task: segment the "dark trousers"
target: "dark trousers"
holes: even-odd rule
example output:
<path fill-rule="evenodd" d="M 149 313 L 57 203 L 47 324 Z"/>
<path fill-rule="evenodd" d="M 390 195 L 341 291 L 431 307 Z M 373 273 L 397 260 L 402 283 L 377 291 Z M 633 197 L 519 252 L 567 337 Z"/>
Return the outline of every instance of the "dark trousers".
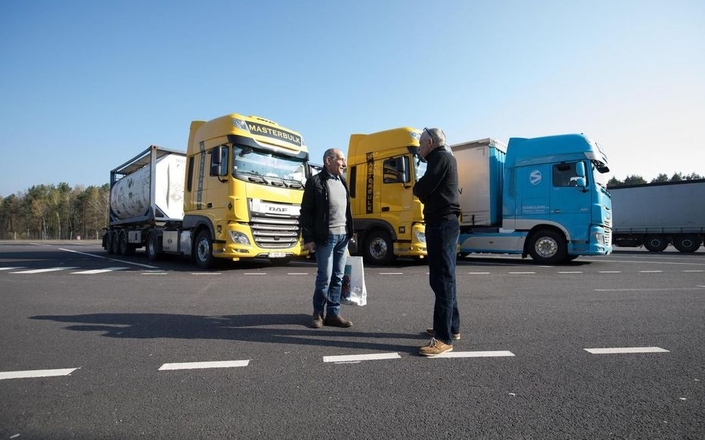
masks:
<path fill-rule="evenodd" d="M 429 272 L 429 283 L 435 295 L 435 301 L 433 319 L 433 326 L 436 339 L 447 344 L 452 344 L 451 334 L 459 332 L 460 321 L 457 301 L 456 278 L 456 268 L 457 246 L 459 235 L 459 223 L 457 217 L 453 216 L 450 218 L 426 223 L 425 232 L 428 256 Z"/>

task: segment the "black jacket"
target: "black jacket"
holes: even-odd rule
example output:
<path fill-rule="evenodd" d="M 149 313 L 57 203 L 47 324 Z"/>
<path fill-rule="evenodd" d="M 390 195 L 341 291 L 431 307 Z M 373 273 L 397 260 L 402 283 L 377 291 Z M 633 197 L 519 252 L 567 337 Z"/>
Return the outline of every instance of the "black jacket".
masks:
<path fill-rule="evenodd" d="M 424 205 L 424 218 L 427 223 L 436 220 L 441 220 L 453 216 L 460 216 L 460 209 L 458 199 L 458 176 L 456 159 L 446 147 L 439 147 L 432 151 L 426 156 L 427 168 L 421 179 L 414 185 L 413 194 L 418 197 Z"/>
<path fill-rule="evenodd" d="M 304 243 L 313 242 L 317 244 L 324 245 L 328 243 L 329 227 L 329 199 L 328 188 L 326 180 L 330 178 L 330 174 L 324 170 L 309 178 L 306 182 L 300 213 L 299 223 L 301 227 L 303 240 Z M 349 239 L 353 237 L 353 221 L 351 212 L 349 192 L 346 180 L 341 176 L 340 178 L 345 188 L 347 200 L 346 215 L 346 225 L 347 235 Z"/>

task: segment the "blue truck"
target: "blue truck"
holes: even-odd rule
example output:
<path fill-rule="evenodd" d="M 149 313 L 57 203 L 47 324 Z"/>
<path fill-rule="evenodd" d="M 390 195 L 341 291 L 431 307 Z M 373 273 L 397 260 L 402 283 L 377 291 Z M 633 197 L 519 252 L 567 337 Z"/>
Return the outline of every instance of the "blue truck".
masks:
<path fill-rule="evenodd" d="M 606 188 L 609 169 L 607 157 L 598 144 L 581 134 L 568 134 L 533 138 L 511 138 L 507 145 L 490 138 L 457 144 L 450 147 L 458 162 L 459 182 L 459 200 L 462 213 L 459 252 L 462 257 L 474 253 L 521 254 L 524 259 L 528 254 L 538 264 L 558 264 L 570 261 L 582 255 L 606 255 L 612 252 L 612 212 L 610 195 Z"/>

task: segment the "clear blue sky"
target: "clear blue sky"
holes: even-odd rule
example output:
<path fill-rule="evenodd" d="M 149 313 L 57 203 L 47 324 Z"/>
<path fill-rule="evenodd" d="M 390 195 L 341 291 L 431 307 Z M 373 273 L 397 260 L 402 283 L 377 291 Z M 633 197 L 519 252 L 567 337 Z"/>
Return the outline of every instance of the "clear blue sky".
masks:
<path fill-rule="evenodd" d="M 302 133 L 316 162 L 327 147 L 347 148 L 349 135 L 405 126 L 444 128 L 450 144 L 490 136 L 506 142 L 512 136 L 527 137 L 583 131 L 606 149 L 616 178 L 637 174 L 649 179 L 661 172 L 705 173 L 705 3 L 701 0 L 490 1 L 478 0 L 436 1 L 398 0 L 186 1 L 0 0 L 0 195 L 6 196 L 39 184 L 101 185 L 109 181 L 109 171 L 152 144 L 185 151 L 190 120 L 209 119 L 233 112 L 263 116 Z"/>

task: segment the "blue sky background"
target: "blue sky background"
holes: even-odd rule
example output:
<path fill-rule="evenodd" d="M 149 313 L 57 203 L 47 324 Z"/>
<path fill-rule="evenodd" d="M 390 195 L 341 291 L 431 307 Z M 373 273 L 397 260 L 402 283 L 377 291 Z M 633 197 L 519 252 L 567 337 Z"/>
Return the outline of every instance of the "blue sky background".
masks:
<path fill-rule="evenodd" d="M 191 119 L 206 120 L 233 112 L 264 117 L 302 133 L 316 163 L 328 146 L 347 150 L 348 136 L 402 126 L 444 128 L 450 144 L 487 137 L 501 139 L 583 131 L 607 149 L 613 176 L 623 179 L 632 173 L 650 179 L 661 173 L 705 174 L 705 20 L 705 3 L 701 0 L 490 1 L 340 0 L 180 1 L 0 0 L 0 195 L 6 196 L 39 184 L 101 185 L 109 181 L 109 171 L 153 144 L 185 151 Z"/>

